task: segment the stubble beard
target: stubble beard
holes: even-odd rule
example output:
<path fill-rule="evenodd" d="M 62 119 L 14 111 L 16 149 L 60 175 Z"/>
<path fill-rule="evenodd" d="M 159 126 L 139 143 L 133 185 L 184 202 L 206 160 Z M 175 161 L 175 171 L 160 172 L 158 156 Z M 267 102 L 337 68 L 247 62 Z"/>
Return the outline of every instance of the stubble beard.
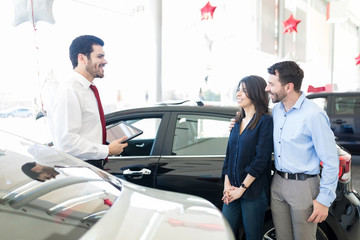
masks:
<path fill-rule="evenodd" d="M 94 64 L 93 66 L 90 62 L 86 67 L 86 71 L 92 76 L 94 77 L 92 78 L 102 78 L 104 77 L 104 73 L 100 71 L 100 67 L 99 66 L 97 70 Z"/>

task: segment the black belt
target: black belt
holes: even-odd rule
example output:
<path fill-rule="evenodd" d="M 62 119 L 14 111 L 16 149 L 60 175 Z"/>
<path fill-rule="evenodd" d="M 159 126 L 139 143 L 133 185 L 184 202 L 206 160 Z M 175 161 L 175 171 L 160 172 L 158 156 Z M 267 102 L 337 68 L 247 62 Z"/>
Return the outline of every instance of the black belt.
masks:
<path fill-rule="evenodd" d="M 298 180 L 304 181 L 305 180 L 308 178 L 316 177 L 319 175 L 311 175 L 303 173 L 296 173 L 294 174 L 283 172 L 276 170 L 276 173 L 281 176 L 281 177 L 285 179 Z"/>

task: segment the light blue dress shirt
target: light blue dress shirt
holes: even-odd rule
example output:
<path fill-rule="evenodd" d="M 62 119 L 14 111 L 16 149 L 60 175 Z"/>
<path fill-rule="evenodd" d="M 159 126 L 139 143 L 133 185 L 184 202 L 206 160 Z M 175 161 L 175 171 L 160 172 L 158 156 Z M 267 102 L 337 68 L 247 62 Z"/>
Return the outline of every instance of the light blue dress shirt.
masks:
<path fill-rule="evenodd" d="M 317 201 L 326 206 L 329 207 L 336 196 L 335 190 L 337 186 L 339 166 L 339 159 L 335 142 L 335 138 L 330 126 L 329 119 L 326 113 L 310 100 L 305 97 L 303 92 L 293 107 L 287 113 L 282 103 L 276 104 L 273 109 L 272 113 L 274 122 L 274 144 L 275 166 L 277 170 L 290 173 L 320 174 L 320 162 L 323 161 L 323 168 L 320 183 L 320 192 L 316 199 Z"/>

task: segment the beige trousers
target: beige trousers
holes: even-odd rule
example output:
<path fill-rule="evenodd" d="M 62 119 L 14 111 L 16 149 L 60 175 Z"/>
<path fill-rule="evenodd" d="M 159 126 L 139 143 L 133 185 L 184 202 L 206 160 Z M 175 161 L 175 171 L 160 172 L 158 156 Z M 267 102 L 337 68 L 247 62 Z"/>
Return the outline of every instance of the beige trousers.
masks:
<path fill-rule="evenodd" d="M 313 199 L 315 199 L 319 192 L 319 187 L 320 177 L 307 178 L 305 181 L 285 179 L 275 173 L 271 185 L 271 208 L 277 239 L 282 240 L 309 240 L 316 239 L 316 234 L 317 224 L 306 222 L 312 213 L 313 209 Z"/>

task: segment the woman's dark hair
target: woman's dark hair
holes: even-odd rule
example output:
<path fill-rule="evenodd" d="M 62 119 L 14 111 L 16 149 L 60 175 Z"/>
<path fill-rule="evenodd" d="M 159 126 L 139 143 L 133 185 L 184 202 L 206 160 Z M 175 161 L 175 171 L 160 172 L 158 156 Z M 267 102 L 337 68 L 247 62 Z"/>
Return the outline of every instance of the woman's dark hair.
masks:
<path fill-rule="evenodd" d="M 249 124 L 249 128 L 254 129 L 260 120 L 260 119 L 264 114 L 268 114 L 268 109 L 269 99 L 268 94 L 265 90 L 267 84 L 265 80 L 261 77 L 253 75 L 250 75 L 245 77 L 241 79 L 238 85 L 238 90 L 242 85 L 246 87 L 246 95 L 251 101 L 253 105 L 254 103 L 255 109 L 255 117 L 253 121 Z M 244 109 L 240 109 L 240 116 L 236 116 L 236 122 L 239 123 L 241 119 L 245 117 L 245 113 Z"/>
<path fill-rule="evenodd" d="M 93 45 L 97 45 L 104 46 L 104 44 L 103 40 L 97 37 L 90 35 L 83 35 L 74 39 L 71 44 L 69 50 L 70 59 L 72 63 L 73 69 L 78 66 L 78 54 L 83 54 L 88 58 L 90 58 L 90 55 L 93 50 Z"/>
<path fill-rule="evenodd" d="M 296 92 L 300 92 L 301 87 L 304 74 L 303 70 L 299 67 L 297 63 L 292 61 L 282 61 L 284 62 L 279 62 L 274 64 L 267 69 L 269 74 L 278 76 L 280 81 L 282 85 L 283 86 L 289 83 L 293 83 L 294 85 L 294 89 Z"/>

